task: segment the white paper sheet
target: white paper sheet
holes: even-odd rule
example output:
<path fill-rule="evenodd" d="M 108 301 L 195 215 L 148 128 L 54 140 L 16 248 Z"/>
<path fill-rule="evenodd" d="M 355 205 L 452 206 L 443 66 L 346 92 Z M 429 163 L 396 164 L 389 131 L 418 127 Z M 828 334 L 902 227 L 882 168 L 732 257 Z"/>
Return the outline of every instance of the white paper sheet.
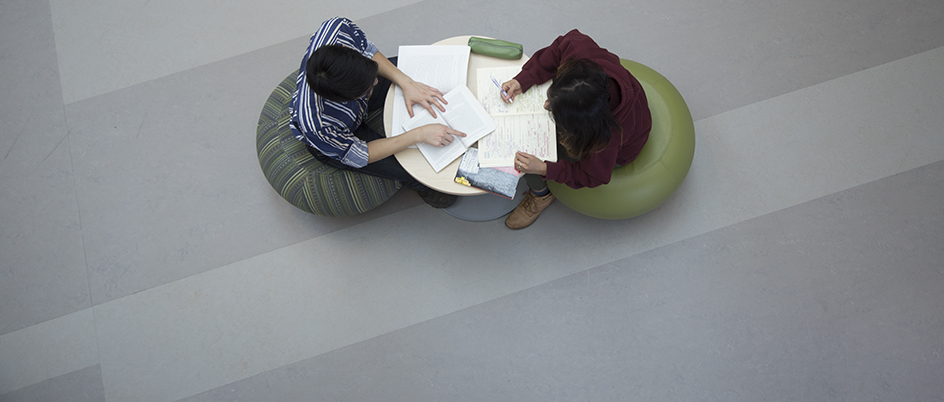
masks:
<path fill-rule="evenodd" d="M 440 90 L 444 94 L 461 85 L 466 85 L 470 54 L 470 46 L 432 45 L 430 46 L 400 46 L 398 52 L 398 68 L 404 73 L 415 81 L 428 85 Z M 395 89 L 392 119 L 392 132 L 390 136 L 400 135 L 405 132 L 403 125 L 410 117 L 405 104 L 402 88 L 396 85 Z M 414 113 L 425 108 L 418 105 L 413 105 Z"/>

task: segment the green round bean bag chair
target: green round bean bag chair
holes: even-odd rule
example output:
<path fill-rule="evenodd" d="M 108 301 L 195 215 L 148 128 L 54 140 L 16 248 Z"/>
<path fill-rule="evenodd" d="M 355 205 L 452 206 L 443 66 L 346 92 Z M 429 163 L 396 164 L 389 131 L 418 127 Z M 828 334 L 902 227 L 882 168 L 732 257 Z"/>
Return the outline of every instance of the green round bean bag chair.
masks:
<path fill-rule="evenodd" d="M 652 128 L 647 142 L 636 159 L 628 164 L 614 169 L 611 180 L 608 184 L 592 188 L 575 189 L 548 179 L 547 185 L 556 198 L 572 209 L 589 216 L 604 219 L 622 219 L 634 217 L 647 213 L 665 202 L 680 186 L 690 169 L 694 154 L 695 140 L 693 120 L 687 105 L 676 88 L 662 75 L 646 66 L 629 60 L 621 59 L 621 64 L 633 74 L 645 90 L 652 117 Z"/>
<path fill-rule="evenodd" d="M 293 205 L 304 211 L 317 215 L 338 217 L 356 215 L 377 207 L 394 195 L 400 187 L 400 182 L 335 168 L 321 163 L 308 152 L 307 145 L 294 137 L 288 124 L 291 118 L 290 103 L 296 87 L 297 71 L 292 73 L 281 82 L 266 101 L 257 125 L 257 149 L 259 162 L 267 180 L 280 195 Z M 383 114 L 381 110 L 369 115 L 365 123 L 383 133 Z"/>

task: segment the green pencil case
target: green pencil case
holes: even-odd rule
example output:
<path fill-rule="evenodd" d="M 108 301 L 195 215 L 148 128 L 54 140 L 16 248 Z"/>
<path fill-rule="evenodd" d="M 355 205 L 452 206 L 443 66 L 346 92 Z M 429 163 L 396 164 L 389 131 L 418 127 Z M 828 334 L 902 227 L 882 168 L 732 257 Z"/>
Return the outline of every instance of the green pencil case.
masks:
<path fill-rule="evenodd" d="M 523 54 L 523 47 L 521 44 L 495 39 L 490 39 L 472 36 L 467 43 L 471 47 L 471 51 L 480 54 L 505 59 L 515 60 L 521 58 Z"/>

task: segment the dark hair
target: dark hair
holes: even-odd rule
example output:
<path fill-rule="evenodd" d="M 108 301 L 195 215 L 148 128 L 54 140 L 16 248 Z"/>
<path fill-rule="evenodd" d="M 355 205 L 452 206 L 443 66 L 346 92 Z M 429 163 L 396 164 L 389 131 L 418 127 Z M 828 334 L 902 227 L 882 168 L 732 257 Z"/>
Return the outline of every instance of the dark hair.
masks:
<path fill-rule="evenodd" d="M 564 63 L 558 69 L 557 75 L 548 90 L 549 109 L 557 126 L 559 142 L 567 151 L 570 156 L 579 159 L 584 159 L 593 153 L 601 150 L 609 144 L 614 129 L 620 129 L 609 107 L 609 78 L 599 65 L 588 59 L 579 59 Z"/>
<path fill-rule="evenodd" d="M 371 88 L 377 75 L 378 67 L 377 63 L 365 57 L 357 51 L 340 45 L 321 46 L 313 52 L 306 63 L 306 80 L 310 89 L 318 95 L 330 100 L 338 102 L 346 102 L 359 98 L 368 92 Z"/>

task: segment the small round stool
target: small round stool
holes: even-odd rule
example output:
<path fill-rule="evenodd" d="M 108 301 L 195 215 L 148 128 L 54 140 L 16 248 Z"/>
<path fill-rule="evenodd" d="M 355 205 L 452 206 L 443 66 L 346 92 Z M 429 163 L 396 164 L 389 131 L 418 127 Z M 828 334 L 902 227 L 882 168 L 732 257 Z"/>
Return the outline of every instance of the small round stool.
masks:
<path fill-rule="evenodd" d="M 589 216 L 604 219 L 625 219 L 645 214 L 665 202 L 680 186 L 690 169 L 694 155 L 695 141 L 693 120 L 686 103 L 678 91 L 664 76 L 644 65 L 623 58 L 620 63 L 634 75 L 644 88 L 652 117 L 652 128 L 647 141 L 638 157 L 629 164 L 615 168 L 610 183 L 592 188 L 575 189 L 548 179 L 547 184 L 556 198 L 573 210 Z"/>
<path fill-rule="evenodd" d="M 357 215 L 379 206 L 393 196 L 401 186 L 399 182 L 335 168 L 321 163 L 308 152 L 307 145 L 294 137 L 289 126 L 291 116 L 290 103 L 296 87 L 297 70 L 282 81 L 266 101 L 257 125 L 257 149 L 259 162 L 266 179 L 282 197 L 297 208 L 316 215 L 337 217 Z M 382 132 L 382 111 L 370 114 L 365 123 Z"/>

